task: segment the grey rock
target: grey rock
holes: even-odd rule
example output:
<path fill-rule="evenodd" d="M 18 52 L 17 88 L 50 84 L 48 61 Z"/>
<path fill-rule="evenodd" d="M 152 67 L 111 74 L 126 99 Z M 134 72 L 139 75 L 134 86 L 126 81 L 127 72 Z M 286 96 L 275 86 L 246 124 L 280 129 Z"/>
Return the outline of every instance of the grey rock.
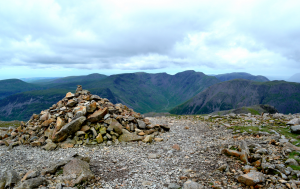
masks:
<path fill-rule="evenodd" d="M 261 148 L 257 150 L 256 151 L 255 153 L 263 155 L 268 154 L 268 153 L 267 149 L 263 148 Z"/>
<path fill-rule="evenodd" d="M 285 174 L 286 175 L 290 175 L 290 173 L 289 169 L 286 168 L 284 164 L 276 164 L 275 167 L 277 169 L 281 172 Z"/>
<path fill-rule="evenodd" d="M 106 114 L 103 119 L 106 120 L 109 118 L 110 118 L 111 115 L 110 114 Z"/>
<path fill-rule="evenodd" d="M 289 159 L 285 161 L 285 163 L 286 165 L 290 165 L 299 166 L 298 162 L 294 159 Z"/>
<path fill-rule="evenodd" d="M 222 172 L 228 172 L 229 171 L 229 167 L 228 164 L 224 164 L 220 166 L 217 170 L 221 171 Z"/>
<path fill-rule="evenodd" d="M 41 185 L 45 185 L 47 184 L 47 180 L 46 179 L 42 177 L 37 177 L 39 178 L 32 178 L 25 181 L 21 184 L 19 188 L 22 189 L 30 189 L 39 187 Z"/>
<path fill-rule="evenodd" d="M 66 106 L 71 107 L 75 106 L 77 103 L 77 99 L 72 99 L 70 100 L 69 100 Z"/>
<path fill-rule="evenodd" d="M 138 127 L 142 129 L 146 129 L 146 126 L 145 122 L 141 120 L 137 120 L 138 124 Z"/>
<path fill-rule="evenodd" d="M 204 186 L 195 182 L 194 182 L 190 180 L 189 180 L 185 182 L 183 186 L 183 189 L 204 189 Z"/>
<path fill-rule="evenodd" d="M 37 136 L 34 136 L 30 138 L 30 142 L 32 142 L 39 139 L 38 138 Z"/>
<path fill-rule="evenodd" d="M 242 175 L 238 177 L 238 181 L 248 186 L 253 186 L 257 184 L 265 182 L 265 178 L 266 179 L 264 174 L 260 172 L 252 171 L 254 172 L 251 172 L 247 174 Z"/>
<path fill-rule="evenodd" d="M 72 175 L 74 174 L 76 175 L 76 179 L 74 179 L 70 180 L 71 184 L 71 186 L 74 186 L 75 184 L 79 184 L 83 181 L 85 180 L 89 180 L 95 178 L 94 174 L 92 172 L 89 167 L 89 164 L 85 161 L 76 158 L 72 160 L 69 163 L 64 166 L 63 171 L 63 175 L 66 176 Z"/>
<path fill-rule="evenodd" d="M 171 183 L 168 185 L 168 189 L 178 189 L 182 187 L 175 183 Z"/>
<path fill-rule="evenodd" d="M 71 161 L 70 159 L 66 159 L 68 160 L 63 160 L 56 163 L 41 171 L 41 175 L 43 175 L 43 176 L 49 173 L 52 174 L 54 174 L 57 170 L 58 169 L 61 167 L 65 165 Z"/>
<path fill-rule="evenodd" d="M 267 173 L 276 171 L 275 166 L 274 164 L 266 163 L 261 163 L 261 166 L 263 170 Z"/>
<path fill-rule="evenodd" d="M 286 180 L 287 178 L 287 177 L 284 173 L 280 172 L 279 173 L 282 179 Z"/>
<path fill-rule="evenodd" d="M 264 135 L 269 136 L 267 135 L 271 135 L 267 132 L 258 131 L 260 132 L 256 133 L 261 136 Z"/>
<path fill-rule="evenodd" d="M 77 131 L 81 128 L 82 124 L 86 119 L 86 118 L 87 117 L 83 116 L 81 117 L 80 117 L 63 126 L 60 130 L 60 131 L 55 134 L 53 138 L 52 137 L 53 142 L 59 142 L 63 141 L 70 135 L 71 135 Z"/>
<path fill-rule="evenodd" d="M 58 146 L 54 143 L 52 142 L 47 143 L 44 147 L 43 145 L 42 149 L 49 151 L 56 150 L 54 149 Z"/>
<path fill-rule="evenodd" d="M 92 100 L 101 100 L 101 98 L 97 95 L 93 95 L 89 98 Z"/>
<path fill-rule="evenodd" d="M 142 184 L 144 186 L 148 186 L 152 185 L 152 182 L 150 181 L 143 181 Z"/>
<path fill-rule="evenodd" d="M 279 133 L 274 130 L 270 130 L 270 132 L 275 134 L 276 135 L 281 135 Z"/>
<path fill-rule="evenodd" d="M 0 173 L 0 189 L 4 189 L 5 188 L 6 180 L 3 174 L 2 176 Z"/>
<path fill-rule="evenodd" d="M 62 184 L 61 183 L 57 183 L 55 189 L 62 189 Z"/>
<path fill-rule="evenodd" d="M 69 112 L 65 115 L 69 118 L 73 118 L 73 113 L 71 112 Z"/>
<path fill-rule="evenodd" d="M 159 159 L 160 157 L 160 155 L 151 153 L 151 154 L 148 155 L 148 158 L 151 159 Z"/>
<path fill-rule="evenodd" d="M 280 144 L 281 143 L 285 143 L 290 141 L 289 140 L 284 138 L 283 138 L 279 139 Z"/>
<path fill-rule="evenodd" d="M 133 133 L 128 132 L 126 129 L 124 129 L 122 130 L 123 134 L 121 135 L 120 135 L 119 139 L 118 137 L 119 142 L 123 142 L 138 141 L 142 141 L 143 137 L 137 135 Z"/>
<path fill-rule="evenodd" d="M 40 175 L 40 171 L 36 170 L 29 170 L 26 174 L 22 179 L 21 181 L 29 179 L 38 177 Z"/>
<path fill-rule="evenodd" d="M 295 118 L 291 120 L 285 125 L 295 125 L 300 124 L 300 118 Z"/>
<path fill-rule="evenodd" d="M 114 131 L 119 134 L 122 134 L 122 128 L 123 128 L 121 124 L 115 119 L 109 119 L 104 122 L 110 125 L 109 126 L 107 129 L 108 132 L 113 131 Z"/>
<path fill-rule="evenodd" d="M 295 125 L 297 126 L 291 126 L 291 128 L 290 128 L 292 133 L 300 134 L 300 125 Z"/>
<path fill-rule="evenodd" d="M 263 157 L 259 154 L 254 154 L 251 156 L 254 161 L 259 160 Z"/>
<path fill-rule="evenodd" d="M 0 180 L 0 189 L 1 187 L 6 188 L 12 188 L 17 185 L 20 181 L 21 179 L 18 173 L 14 170 L 9 170 L 5 172 L 4 173 L 1 177 Z"/>
<path fill-rule="evenodd" d="M 96 138 L 97 137 L 97 133 L 94 127 L 93 127 L 89 130 L 91 130 L 93 134 L 93 138 Z"/>

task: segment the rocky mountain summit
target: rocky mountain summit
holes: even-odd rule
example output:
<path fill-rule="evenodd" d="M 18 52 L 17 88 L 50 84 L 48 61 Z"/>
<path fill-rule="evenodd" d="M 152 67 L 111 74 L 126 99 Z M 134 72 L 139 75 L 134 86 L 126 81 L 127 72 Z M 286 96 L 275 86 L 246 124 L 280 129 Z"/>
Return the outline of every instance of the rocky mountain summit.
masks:
<path fill-rule="evenodd" d="M 148 119 L 144 119 L 140 114 L 135 112 L 131 109 L 121 104 L 114 105 L 107 99 L 103 99 L 96 95 L 91 95 L 89 91 L 85 90 L 79 85 L 75 94 L 68 92 L 64 98 L 47 110 L 42 111 L 40 114 L 34 114 L 26 124 L 22 123 L 17 129 L 11 129 L 5 134 L 0 136 L 2 140 L 0 144 L 5 144 L 11 147 L 22 144 L 29 144 L 32 146 L 41 146 L 46 150 L 53 150 L 57 147 L 66 148 L 83 145 L 94 145 L 105 142 L 110 145 L 113 143 L 117 144 L 121 142 L 138 141 L 151 142 L 160 132 L 164 132 L 170 129 L 167 125 L 151 125 Z"/>
<path fill-rule="evenodd" d="M 264 113 L 260 115 L 231 113 L 224 115 L 185 115 L 144 118 L 139 117 L 134 119 L 144 121 L 146 128 L 141 130 L 138 123 L 133 123 L 137 128 L 133 131 L 121 122 L 123 133 L 117 138 L 119 143 L 109 139 L 97 145 L 89 145 L 96 141 L 92 131 L 86 131 L 80 140 L 75 139 L 77 131 L 70 137 L 59 142 L 54 142 L 58 147 L 52 151 L 32 145 L 33 141 L 25 145 L 12 146 L 16 137 L 23 137 L 18 132 L 15 138 L 6 130 L 7 137 L 3 140 L 5 145 L 0 146 L 0 188 L 17 186 L 21 188 L 69 188 L 74 186 L 84 188 L 117 188 L 124 189 L 157 188 L 168 189 L 233 188 L 237 189 L 248 188 L 298 188 L 300 184 L 300 136 L 300 114 L 292 114 L 286 115 L 278 113 L 272 114 Z M 82 117 L 82 115 L 76 117 L 75 108 L 82 105 L 78 100 L 77 104 L 71 107 L 66 105 L 74 100 L 84 96 L 84 89 L 79 96 L 76 92 L 71 99 L 68 94 L 63 100 L 64 106 L 73 113 L 73 118 L 66 117 L 66 112 L 61 116 L 67 123 L 57 133 L 65 126 Z M 120 140 L 122 134 L 132 134 L 139 137 L 153 128 L 158 128 L 157 135 L 152 142 L 140 141 L 126 142 Z M 39 119 L 48 112 L 51 116 L 57 113 L 53 107 L 39 115 L 24 125 L 23 130 L 30 123 L 38 123 L 42 125 L 45 121 Z M 107 129 L 111 124 L 104 125 L 106 120 L 103 116 L 100 121 L 86 125 L 100 133 L 102 123 Z M 101 108 L 85 115 L 86 120 L 82 123 L 83 127 L 94 113 L 106 107 L 110 110 L 110 105 L 97 102 Z M 64 148 L 63 144 L 73 140 L 77 142 L 72 148 Z M 65 135 L 57 134 L 51 134 L 59 141 Z M 115 119 L 114 114 L 109 112 L 111 119 Z M 97 123 L 100 125 L 100 131 L 96 129 Z M 169 128 L 169 132 L 165 132 L 165 128 Z M 83 144 L 76 144 L 81 140 Z"/>

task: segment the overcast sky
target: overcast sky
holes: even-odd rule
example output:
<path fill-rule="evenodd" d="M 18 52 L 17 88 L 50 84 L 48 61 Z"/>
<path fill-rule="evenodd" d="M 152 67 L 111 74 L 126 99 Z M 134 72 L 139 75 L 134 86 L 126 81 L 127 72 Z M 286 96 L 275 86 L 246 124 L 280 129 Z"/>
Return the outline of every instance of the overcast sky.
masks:
<path fill-rule="evenodd" d="M 83 0 L 11 0 L 7 1 L 0 1 L 0 79 L 35 77 L 57 77 L 75 75 L 85 75 L 91 73 L 99 73 L 108 75 L 120 73 L 142 71 L 152 73 L 166 72 L 172 74 L 186 70 L 200 71 L 209 74 L 216 74 L 234 72 L 246 72 L 256 75 L 263 75 L 275 78 L 287 78 L 300 71 L 300 0 L 294 0 L 225 0 L 211 0 L 205 1 L 193 0 L 148 0 Z"/>

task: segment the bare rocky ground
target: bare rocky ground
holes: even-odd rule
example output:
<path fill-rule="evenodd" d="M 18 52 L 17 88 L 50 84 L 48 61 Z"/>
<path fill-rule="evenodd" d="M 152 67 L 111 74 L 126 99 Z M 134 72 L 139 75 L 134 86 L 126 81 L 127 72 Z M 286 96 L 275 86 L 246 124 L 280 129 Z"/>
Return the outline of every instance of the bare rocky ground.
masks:
<path fill-rule="evenodd" d="M 90 167 L 95 176 L 94 182 L 86 182 L 76 187 L 83 188 L 120 188 L 124 189 L 157 188 L 174 189 L 182 188 L 186 189 L 205 188 L 297 188 L 299 177 L 298 172 L 292 170 L 286 166 L 282 170 L 277 170 L 277 165 L 285 164 L 289 153 L 300 150 L 294 146 L 286 147 L 280 143 L 290 141 L 276 132 L 272 134 L 266 132 L 250 133 L 234 130 L 230 123 L 225 123 L 223 118 L 221 119 L 216 116 L 212 119 L 206 117 L 186 116 L 179 119 L 176 117 L 162 117 L 148 118 L 152 124 L 168 124 L 171 128 L 169 132 L 161 133 L 159 137 L 164 141 L 151 143 L 135 142 L 121 143 L 117 145 L 108 145 L 104 143 L 97 145 L 90 145 L 65 149 L 59 148 L 53 151 L 46 151 L 38 147 L 34 147 L 21 145 L 10 149 L 5 146 L 0 146 L 0 175 L 7 170 L 16 170 L 22 178 L 30 169 L 37 169 L 41 170 L 49 166 L 76 154 L 83 156 L 87 156 L 91 158 Z M 262 182 L 249 186 L 239 180 L 240 176 L 250 172 L 245 170 L 245 163 L 239 158 L 221 153 L 225 149 L 233 149 L 233 152 L 240 144 L 243 140 L 249 148 L 252 145 L 256 146 L 255 150 L 250 148 L 249 161 L 255 156 L 260 155 L 259 160 L 259 165 L 253 165 L 254 161 L 247 163 L 252 166 L 250 169 L 259 169 L 256 173 L 264 172 Z M 44 175 L 48 183 L 47 188 L 67 188 L 60 184 L 59 177 L 56 173 L 56 175 Z M 197 187 L 188 187 L 183 185 L 191 180 L 199 184 Z M 263 120 L 264 117 L 256 116 L 255 121 Z M 271 170 L 279 171 L 273 175 L 267 172 Z M 243 126 L 249 128 L 256 122 Z M 284 121 L 290 120 L 295 117 L 291 116 Z M 233 119 L 231 123 L 235 123 L 237 119 Z M 273 123 L 269 117 L 268 122 Z M 47 186 L 41 186 L 39 188 L 44 188 Z M 250 178 L 250 181 L 256 179 Z"/>
<path fill-rule="evenodd" d="M 233 175 L 229 175 L 213 174 L 214 170 L 229 160 L 226 156 L 220 154 L 220 146 L 233 142 L 231 134 L 224 126 L 215 128 L 208 127 L 206 123 L 201 121 L 185 120 L 179 120 L 172 118 L 161 117 L 163 118 L 149 118 L 153 124 L 168 124 L 171 128 L 170 132 L 161 134 L 162 142 L 154 142 L 150 144 L 139 142 L 122 143 L 118 145 L 106 146 L 108 145 L 94 145 L 77 148 L 60 149 L 53 151 L 45 151 L 38 147 L 22 146 L 18 146 L 10 150 L 5 146 L 0 146 L 0 170 L 3 174 L 4 170 L 15 169 L 22 177 L 30 169 L 36 168 L 41 169 L 70 156 L 76 153 L 83 156 L 89 156 L 91 159 L 90 166 L 96 177 L 96 182 L 93 184 L 87 184 L 87 187 L 94 188 L 169 188 L 183 185 L 186 180 L 190 179 L 203 184 L 205 188 L 210 186 L 215 181 L 219 181 L 226 184 L 229 189 L 234 183 Z M 56 183 L 54 175 L 48 187 L 55 188 Z M 238 164 L 233 166 L 239 166 Z"/>

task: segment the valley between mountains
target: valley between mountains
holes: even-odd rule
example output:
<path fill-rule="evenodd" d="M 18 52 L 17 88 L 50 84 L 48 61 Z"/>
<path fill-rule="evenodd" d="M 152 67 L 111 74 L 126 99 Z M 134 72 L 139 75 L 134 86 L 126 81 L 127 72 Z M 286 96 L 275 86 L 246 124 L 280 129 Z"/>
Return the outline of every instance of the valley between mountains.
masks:
<path fill-rule="evenodd" d="M 0 120 L 6 121 L 17 120 L 28 120 L 33 113 L 37 113 L 51 106 L 63 97 L 69 91 L 75 90 L 77 85 L 81 85 L 92 93 L 108 99 L 114 103 L 122 103 L 142 114 L 152 112 L 169 112 L 173 114 L 203 114 L 261 104 L 267 104 L 273 106 L 281 113 L 295 113 L 300 112 L 300 83 L 280 81 L 269 81 L 265 76 L 255 76 L 245 73 L 234 73 L 209 76 L 201 72 L 197 72 L 190 70 L 171 75 L 164 73 L 150 74 L 142 72 L 134 73 L 112 75 L 108 76 L 100 74 L 93 74 L 85 76 L 74 76 L 61 78 L 43 79 L 32 81 L 29 83 L 16 79 L 2 80 L 0 87 Z"/>

